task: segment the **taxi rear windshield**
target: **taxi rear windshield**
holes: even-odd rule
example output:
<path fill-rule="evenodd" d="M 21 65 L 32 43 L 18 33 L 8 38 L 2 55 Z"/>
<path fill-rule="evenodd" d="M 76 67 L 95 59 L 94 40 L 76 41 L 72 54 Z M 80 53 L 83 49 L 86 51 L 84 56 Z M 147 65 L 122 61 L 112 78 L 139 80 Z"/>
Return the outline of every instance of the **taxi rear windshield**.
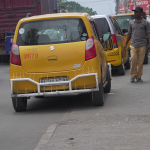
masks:
<path fill-rule="evenodd" d="M 67 19 L 55 19 L 35 21 L 26 22 L 21 24 L 18 33 L 17 40 L 17 44 L 18 46 L 33 45 L 39 45 L 52 44 L 67 43 L 74 42 L 85 41 L 88 39 L 88 35 L 86 27 L 82 19 L 78 18 L 71 18 Z"/>
<path fill-rule="evenodd" d="M 120 16 L 114 17 L 118 23 L 121 29 L 128 29 L 129 23 L 129 21 L 134 19 L 134 15 L 130 15 L 126 16 Z"/>

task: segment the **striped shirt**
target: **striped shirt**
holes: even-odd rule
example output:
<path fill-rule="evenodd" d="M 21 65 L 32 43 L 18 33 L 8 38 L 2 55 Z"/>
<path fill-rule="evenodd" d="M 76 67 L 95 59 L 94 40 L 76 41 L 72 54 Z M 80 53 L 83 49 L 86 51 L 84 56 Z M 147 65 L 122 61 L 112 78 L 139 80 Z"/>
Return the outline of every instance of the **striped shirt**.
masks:
<path fill-rule="evenodd" d="M 131 20 L 129 24 L 128 33 L 129 34 L 131 35 L 131 46 L 136 47 L 146 46 L 147 44 L 147 34 L 150 33 L 150 26 L 148 22 L 144 19 L 139 20 L 141 21 L 136 21 L 135 19 L 133 20 Z"/>

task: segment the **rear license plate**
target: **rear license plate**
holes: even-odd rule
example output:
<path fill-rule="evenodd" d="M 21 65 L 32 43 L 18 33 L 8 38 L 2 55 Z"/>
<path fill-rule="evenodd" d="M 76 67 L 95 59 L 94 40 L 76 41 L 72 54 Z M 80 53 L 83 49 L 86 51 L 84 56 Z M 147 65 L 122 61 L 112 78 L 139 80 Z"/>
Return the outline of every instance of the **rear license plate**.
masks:
<path fill-rule="evenodd" d="M 55 82 L 68 81 L 68 77 L 58 77 L 60 78 L 56 77 L 58 78 L 44 78 L 40 79 L 40 83 L 50 83 Z"/>

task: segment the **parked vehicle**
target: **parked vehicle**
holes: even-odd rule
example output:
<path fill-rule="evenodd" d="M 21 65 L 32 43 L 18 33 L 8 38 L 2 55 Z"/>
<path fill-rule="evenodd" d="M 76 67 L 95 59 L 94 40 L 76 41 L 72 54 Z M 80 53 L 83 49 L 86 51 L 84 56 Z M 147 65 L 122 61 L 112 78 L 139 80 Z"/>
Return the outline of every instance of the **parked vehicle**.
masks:
<path fill-rule="evenodd" d="M 126 31 L 127 34 L 129 24 L 129 20 L 130 21 L 134 19 L 134 14 L 116 14 L 118 15 L 113 15 L 114 19 L 115 18 L 119 25 L 121 29 Z M 147 64 L 148 64 L 148 48 L 144 49 L 146 50 L 144 62 L 142 63 Z M 150 22 L 149 16 L 148 18 L 147 16 L 147 21 Z M 129 44 L 131 42 L 130 40 Z"/>
<path fill-rule="evenodd" d="M 129 20 L 130 21 L 134 19 L 134 14 L 133 13 L 131 14 L 121 14 L 113 15 L 114 19 L 115 18 L 119 25 L 121 29 L 128 29 L 129 24 Z"/>
<path fill-rule="evenodd" d="M 0 27 L 0 62 L 8 62 L 10 58 L 10 53 L 14 35 L 15 29 L 17 24 L 19 20 L 25 17 L 26 17 L 27 13 L 31 15 L 37 15 L 49 13 L 53 13 L 53 9 L 57 9 L 57 0 L 17 0 L 0 0 L 0 18 L 1 22 Z"/>
<path fill-rule="evenodd" d="M 98 106 L 102 106 L 104 103 L 104 92 L 109 92 L 111 88 L 111 79 L 110 74 L 107 63 L 107 59 L 105 53 L 101 44 L 96 25 L 94 21 L 88 14 L 74 13 L 67 13 L 65 14 L 41 15 L 33 17 L 25 18 L 20 20 L 16 28 L 13 44 L 11 51 L 10 74 L 11 94 L 13 105 L 15 111 L 25 111 L 27 107 L 27 99 L 33 96 L 41 96 L 48 97 L 46 96 L 69 95 L 75 95 L 83 93 L 92 93 L 91 96 L 94 105 Z"/>
<path fill-rule="evenodd" d="M 100 37 L 103 44 L 104 48 L 106 52 L 108 62 L 111 63 L 112 67 L 113 68 L 117 68 L 119 74 L 121 75 L 125 75 L 125 68 L 128 69 L 130 69 L 130 63 L 129 56 L 129 52 L 124 50 L 125 40 L 126 42 L 127 36 L 124 31 L 123 29 L 122 32 L 118 24 L 114 18 L 108 15 L 94 15 L 96 16 L 92 16 L 92 17 L 95 21 L 97 25 Z M 129 44 L 128 47 L 129 49 Z"/>

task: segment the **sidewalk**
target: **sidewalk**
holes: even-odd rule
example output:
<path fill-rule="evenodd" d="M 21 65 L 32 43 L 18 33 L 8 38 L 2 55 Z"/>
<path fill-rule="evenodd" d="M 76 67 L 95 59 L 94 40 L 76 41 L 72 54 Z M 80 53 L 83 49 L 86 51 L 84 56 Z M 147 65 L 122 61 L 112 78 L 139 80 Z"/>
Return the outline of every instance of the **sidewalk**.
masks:
<path fill-rule="evenodd" d="M 117 116 L 98 116 L 94 118 L 91 118 L 91 120 L 81 120 L 83 121 L 76 120 L 62 124 L 59 125 L 56 129 L 48 144 L 45 148 L 44 150 L 148 150 L 150 146 L 150 134 L 146 131 L 149 131 L 150 120 L 149 116 L 147 121 L 146 116 L 131 116 L 119 115 Z"/>
<path fill-rule="evenodd" d="M 91 108 L 93 107 L 86 108 L 76 104 L 76 105 L 62 120 L 62 121 L 56 124 L 56 128 L 49 132 L 51 135 L 49 139 L 49 134 L 45 133 L 45 140 L 41 141 L 46 143 L 45 146 L 35 150 L 149 150 L 150 148 L 150 64 L 146 64 L 148 65 L 144 65 L 144 74 L 141 78 L 145 81 L 142 83 L 130 83 L 130 72 L 128 69 L 125 76 L 113 76 L 112 81 L 112 89 L 110 94 L 105 94 L 105 103 L 104 107 L 99 107 Z"/>

